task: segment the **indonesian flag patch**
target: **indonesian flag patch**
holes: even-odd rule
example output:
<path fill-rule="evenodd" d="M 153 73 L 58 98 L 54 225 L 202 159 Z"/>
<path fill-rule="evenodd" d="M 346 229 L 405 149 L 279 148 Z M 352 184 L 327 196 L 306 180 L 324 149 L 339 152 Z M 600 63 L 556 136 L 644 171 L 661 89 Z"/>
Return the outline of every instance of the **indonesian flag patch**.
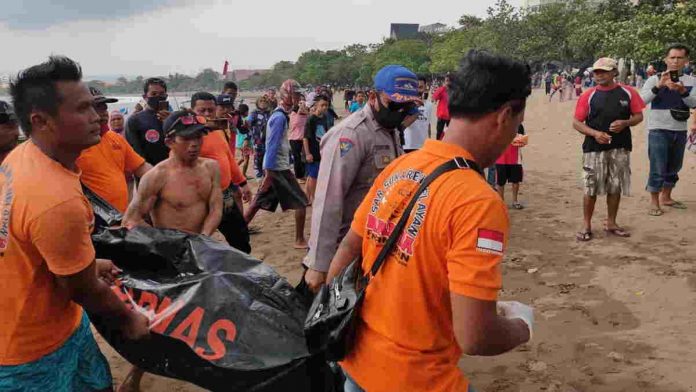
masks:
<path fill-rule="evenodd" d="M 504 241 L 504 235 L 502 232 L 485 229 L 478 229 L 477 250 L 484 253 L 488 253 L 498 255 L 503 255 Z"/>

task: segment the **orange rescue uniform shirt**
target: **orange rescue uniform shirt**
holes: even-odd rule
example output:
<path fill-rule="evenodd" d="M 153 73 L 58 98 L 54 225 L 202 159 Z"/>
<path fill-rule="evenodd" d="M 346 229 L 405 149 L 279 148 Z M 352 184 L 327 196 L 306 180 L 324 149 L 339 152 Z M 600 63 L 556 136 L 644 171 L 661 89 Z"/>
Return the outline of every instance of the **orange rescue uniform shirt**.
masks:
<path fill-rule="evenodd" d="M 128 192 L 125 172 L 132 173 L 145 163 L 144 158 L 137 154 L 125 138 L 110 130 L 101 136 L 100 143 L 85 150 L 81 154 L 76 163 L 82 172 L 81 179 L 86 186 L 122 213 L 126 211 L 128 204 Z"/>
<path fill-rule="evenodd" d="M 496 300 L 502 281 L 499 265 L 501 261 L 509 229 L 508 211 L 497 194 L 475 170 L 457 170 L 441 175 L 420 197 L 402 234 L 393 251 L 368 287 L 359 319 L 355 346 L 341 365 L 362 388 L 370 392 L 391 391 L 467 391 L 468 381 L 457 366 L 462 353 L 453 333 L 450 293 L 488 301 Z M 380 174 L 356 213 L 351 229 L 362 237 L 363 270 L 368 271 L 422 179 L 444 162 L 458 156 L 471 160 L 471 155 L 461 147 L 428 139 L 422 149 L 398 158 Z"/>
<path fill-rule="evenodd" d="M 224 131 L 220 130 L 215 130 L 204 136 L 203 138 L 200 155 L 202 157 L 216 160 L 219 164 L 221 176 L 220 181 L 222 190 L 225 190 L 233 183 L 238 185 L 246 181 L 246 178 L 239 167 L 230 149 L 230 145 L 225 136 Z"/>
<path fill-rule="evenodd" d="M 30 139 L 16 148 L 6 159 L 0 167 L 0 201 L 1 205 L 0 246 L 0 365 L 14 365 L 27 363 L 38 359 L 60 348 L 77 328 L 82 316 L 82 308 L 71 300 L 68 292 L 56 284 L 56 275 L 65 276 L 75 274 L 85 269 L 94 261 L 95 253 L 90 236 L 94 223 L 94 218 L 90 204 L 83 195 L 78 173 L 68 170 L 44 154 Z"/>

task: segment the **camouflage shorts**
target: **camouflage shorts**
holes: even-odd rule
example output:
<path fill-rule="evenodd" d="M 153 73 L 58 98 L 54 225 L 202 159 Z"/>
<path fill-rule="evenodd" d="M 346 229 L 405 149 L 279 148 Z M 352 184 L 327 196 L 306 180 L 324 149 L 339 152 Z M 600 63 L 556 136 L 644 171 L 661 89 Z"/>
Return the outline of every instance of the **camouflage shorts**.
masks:
<path fill-rule="evenodd" d="M 606 151 L 583 153 L 583 183 L 585 196 L 593 196 L 609 194 L 622 194 L 625 196 L 630 196 L 630 179 L 631 175 L 630 162 L 630 151 L 623 149 L 614 149 Z"/>

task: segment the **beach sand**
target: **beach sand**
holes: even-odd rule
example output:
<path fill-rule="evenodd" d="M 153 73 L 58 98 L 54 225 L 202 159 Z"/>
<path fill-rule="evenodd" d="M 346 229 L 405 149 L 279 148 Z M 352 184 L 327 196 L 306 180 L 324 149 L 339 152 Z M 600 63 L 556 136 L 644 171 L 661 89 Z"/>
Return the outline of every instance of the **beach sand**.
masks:
<path fill-rule="evenodd" d="M 511 352 L 497 357 L 463 357 L 459 365 L 478 391 L 495 392 L 537 391 L 554 392 L 639 392 L 679 392 L 696 391 L 696 333 L 696 247 L 693 234 L 696 230 L 696 155 L 687 152 L 680 182 L 674 193 L 675 199 L 684 201 L 690 209 L 684 211 L 667 208 L 663 217 L 647 216 L 649 196 L 644 190 L 648 174 L 647 135 L 643 124 L 633 129 L 634 149 L 632 156 L 632 197 L 622 199 L 618 222 L 634 234 L 628 239 L 607 236 L 602 230 L 606 212 L 604 200 L 598 202 L 594 222 L 595 240 L 579 244 L 574 237 L 582 222 L 581 136 L 570 127 L 575 101 L 549 103 L 541 90 L 536 90 L 529 101 L 524 124 L 531 142 L 524 150 L 525 180 L 521 188 L 521 200 L 527 209 L 510 211 L 512 226 L 509 248 L 503 263 L 504 283 L 501 299 L 520 301 L 534 306 L 536 319 L 533 341 Z M 253 255 L 267 262 L 294 284 L 300 280 L 302 251 L 293 250 L 293 212 L 269 214 L 262 211 L 252 224 L 261 227 L 262 233 L 252 236 Z M 146 375 L 141 390 L 159 392 L 196 391 L 201 389 L 182 382 Z M 115 382 L 120 385 L 130 366 L 98 337 L 111 364 Z M 336 101 L 335 106 L 342 109 L 344 103 Z M 307 234 L 311 227 L 308 213 Z"/>

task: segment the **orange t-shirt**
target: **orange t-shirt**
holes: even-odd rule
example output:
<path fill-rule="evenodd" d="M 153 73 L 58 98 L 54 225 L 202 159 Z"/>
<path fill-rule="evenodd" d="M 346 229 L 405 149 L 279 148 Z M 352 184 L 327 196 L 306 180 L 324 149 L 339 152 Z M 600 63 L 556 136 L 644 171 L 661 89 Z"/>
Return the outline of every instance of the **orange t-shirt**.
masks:
<path fill-rule="evenodd" d="M 81 321 L 82 308 L 71 300 L 68 292 L 57 284 L 56 275 L 65 276 L 77 273 L 85 269 L 94 261 L 95 253 L 90 236 L 95 221 L 90 204 L 82 193 L 79 174 L 68 170 L 44 154 L 30 139 L 16 148 L 5 160 L 0 168 L 0 206 L 1 210 L 0 231 L 0 365 L 16 365 L 33 361 L 58 349 L 73 333 Z"/>
<path fill-rule="evenodd" d="M 132 173 L 145 163 L 144 159 L 134 151 L 126 139 L 112 131 L 107 131 L 101 138 L 100 143 L 83 151 L 76 162 L 82 172 L 81 179 L 86 186 L 122 213 L 126 211 L 128 204 L 128 190 L 125 176 L 126 172 Z"/>
<path fill-rule="evenodd" d="M 215 130 L 204 136 L 201 148 L 200 155 L 202 157 L 216 160 L 219 165 L 221 174 L 220 179 L 221 187 L 224 191 L 229 187 L 231 183 L 240 184 L 246 181 L 246 177 L 242 173 L 230 149 L 230 146 L 222 130 Z"/>
<path fill-rule="evenodd" d="M 362 388 L 370 392 L 389 391 L 467 391 L 468 381 L 457 366 L 462 353 L 453 333 L 450 292 L 482 300 L 495 301 L 502 281 L 499 267 L 509 230 L 508 211 L 497 194 L 475 170 L 456 170 L 442 175 L 429 186 L 413 209 L 411 217 L 393 251 L 370 284 L 360 313 L 355 346 L 341 365 Z M 350 229 L 362 237 L 363 270 L 368 271 L 418 186 L 418 182 L 447 160 L 458 156 L 471 159 L 471 155 L 461 147 L 429 139 L 421 150 L 401 157 L 388 166 L 378 177 L 356 213 Z"/>

